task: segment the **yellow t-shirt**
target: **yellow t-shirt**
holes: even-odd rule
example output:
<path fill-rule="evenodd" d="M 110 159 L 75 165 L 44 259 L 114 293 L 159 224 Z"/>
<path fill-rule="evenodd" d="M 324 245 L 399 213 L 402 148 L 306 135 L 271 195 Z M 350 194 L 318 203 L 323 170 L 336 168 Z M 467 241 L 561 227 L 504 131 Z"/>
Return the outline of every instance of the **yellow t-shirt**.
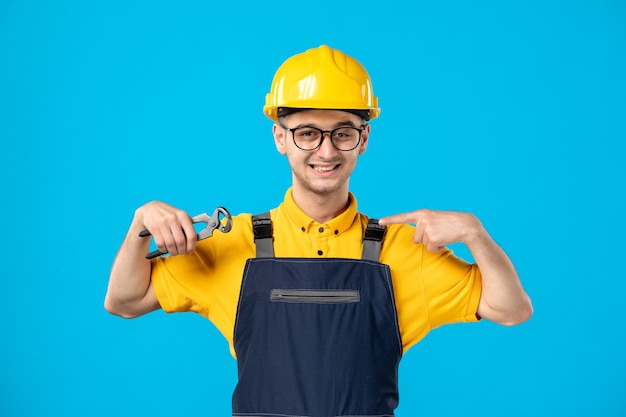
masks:
<path fill-rule="evenodd" d="M 414 226 L 409 225 L 389 225 L 383 243 L 379 262 L 390 266 L 404 353 L 432 329 L 448 323 L 477 321 L 477 311 L 481 290 L 480 272 L 477 267 L 455 256 L 448 250 L 441 253 L 431 253 L 422 245 L 413 243 Z M 254 258 L 256 253 L 250 213 L 233 216 L 232 230 L 228 233 L 215 232 L 211 238 L 200 241 L 193 254 L 159 258 L 152 262 L 152 283 L 161 306 L 165 312 L 195 312 L 209 319 L 227 339 L 234 357 L 233 334 L 243 270 L 247 259 Z M 275 257 L 338 258 L 361 259 L 363 233 L 369 220 L 365 215 L 358 213 L 356 200 L 351 193 L 348 209 L 333 219 L 321 225 L 302 212 L 293 199 L 290 188 L 282 205 L 270 211 L 273 228 Z"/>

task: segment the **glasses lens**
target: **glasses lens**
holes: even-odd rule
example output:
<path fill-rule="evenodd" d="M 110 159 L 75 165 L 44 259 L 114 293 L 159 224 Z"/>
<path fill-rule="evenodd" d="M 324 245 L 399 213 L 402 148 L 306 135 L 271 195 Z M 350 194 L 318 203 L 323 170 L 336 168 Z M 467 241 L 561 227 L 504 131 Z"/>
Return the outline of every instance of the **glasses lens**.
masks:
<path fill-rule="evenodd" d="M 315 128 L 309 127 L 296 128 L 298 129 L 293 130 L 293 135 L 296 145 L 300 148 L 304 150 L 312 150 L 318 147 L 322 133 L 321 131 Z"/>
<path fill-rule="evenodd" d="M 355 148 L 358 144 L 360 139 L 360 130 L 350 127 L 342 127 L 344 128 L 339 128 L 332 131 L 332 141 L 335 147 L 340 150 L 351 150 Z"/>

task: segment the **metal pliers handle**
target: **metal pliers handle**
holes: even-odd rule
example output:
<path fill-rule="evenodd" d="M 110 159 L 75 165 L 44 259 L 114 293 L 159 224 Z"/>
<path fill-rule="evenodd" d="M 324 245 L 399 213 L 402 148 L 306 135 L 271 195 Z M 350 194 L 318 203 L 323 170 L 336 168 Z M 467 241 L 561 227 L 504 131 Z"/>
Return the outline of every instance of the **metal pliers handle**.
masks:
<path fill-rule="evenodd" d="M 215 209 L 212 216 L 210 216 L 206 213 L 202 213 L 192 217 L 192 221 L 194 224 L 201 223 L 205 223 L 206 227 L 196 234 L 198 241 L 212 236 L 215 229 L 219 230 L 223 233 L 228 233 L 232 227 L 232 217 L 228 210 L 220 206 Z M 148 260 L 168 253 L 157 250 L 149 253 L 146 257 Z M 141 237 L 147 237 L 152 235 L 148 230 L 144 230 L 138 234 Z M 221 221 L 226 218 L 226 222 L 224 225 Z"/>

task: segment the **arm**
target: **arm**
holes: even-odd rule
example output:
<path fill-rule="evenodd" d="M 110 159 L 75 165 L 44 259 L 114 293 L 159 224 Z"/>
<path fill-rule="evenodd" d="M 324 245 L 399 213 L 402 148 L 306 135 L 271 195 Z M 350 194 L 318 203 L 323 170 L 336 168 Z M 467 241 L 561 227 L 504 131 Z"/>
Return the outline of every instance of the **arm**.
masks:
<path fill-rule="evenodd" d="M 151 278 L 151 263 L 145 257 L 149 250 L 150 238 L 139 238 L 139 233 L 146 229 L 150 231 L 159 250 L 163 252 L 169 252 L 171 256 L 192 252 L 197 242 L 194 226 L 188 214 L 164 203 L 155 201 L 148 203 L 136 210 L 134 218 L 112 266 L 105 302 L 105 309 L 113 314 L 126 318 L 134 318 L 160 308 L 156 295 L 152 287 Z"/>
<path fill-rule="evenodd" d="M 407 223 L 415 224 L 416 228 L 415 234 L 413 239 L 416 244 L 424 244 L 430 252 L 439 252 L 444 250 L 446 245 L 459 242 L 465 243 L 472 254 L 480 270 L 482 278 L 482 291 L 477 313 L 485 319 L 504 325 L 513 325 L 521 323 L 529 319 L 532 314 L 532 307 L 530 299 L 522 287 L 521 283 L 512 263 L 506 254 L 493 240 L 476 217 L 468 213 L 419 210 L 414 212 L 401 214 L 380 219 L 380 225 Z"/>

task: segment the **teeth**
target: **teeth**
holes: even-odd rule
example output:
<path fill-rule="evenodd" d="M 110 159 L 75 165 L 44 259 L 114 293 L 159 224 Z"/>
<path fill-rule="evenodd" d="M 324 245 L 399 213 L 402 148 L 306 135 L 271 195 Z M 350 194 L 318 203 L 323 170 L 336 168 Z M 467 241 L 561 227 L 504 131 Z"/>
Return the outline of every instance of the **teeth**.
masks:
<path fill-rule="evenodd" d="M 316 171 L 321 172 L 327 172 L 332 170 L 336 167 L 335 166 L 329 167 L 323 167 L 315 166 L 313 167 Z"/>

